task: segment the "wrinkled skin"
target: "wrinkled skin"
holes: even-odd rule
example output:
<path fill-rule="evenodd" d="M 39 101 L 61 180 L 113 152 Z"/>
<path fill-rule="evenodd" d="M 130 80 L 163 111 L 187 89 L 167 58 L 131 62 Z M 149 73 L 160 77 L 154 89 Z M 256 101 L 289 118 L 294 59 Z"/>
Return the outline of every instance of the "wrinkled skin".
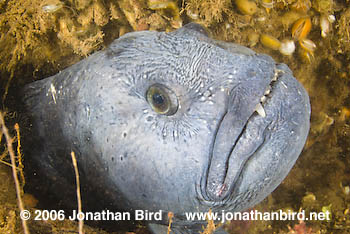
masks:
<path fill-rule="evenodd" d="M 85 212 L 91 209 L 128 210 L 139 209 L 153 211 L 163 210 L 163 219 L 159 224 L 167 224 L 167 212 L 174 212 L 172 230 L 176 233 L 197 233 L 201 226 L 201 222 L 187 221 L 183 212 L 194 211 L 241 211 L 253 206 L 262 200 L 278 186 L 293 166 L 305 143 L 309 129 L 310 107 L 307 93 L 284 64 L 276 64 L 269 56 L 257 54 L 247 48 L 210 39 L 199 25 L 189 24 L 179 30 L 169 33 L 144 31 L 129 33 L 114 41 L 106 50 L 98 52 L 52 77 L 26 85 L 24 101 L 32 120 L 32 148 L 26 160 L 34 166 L 37 179 L 44 177 L 48 185 L 42 193 L 55 194 L 61 202 L 75 209 L 75 183 L 70 154 L 71 150 L 75 151 L 78 161 Z M 175 100 L 175 112 L 170 114 L 158 114 L 146 97 L 147 90 L 154 84 L 162 84 Z M 262 104 L 265 113 L 259 115 L 255 110 L 265 93 L 269 92 Z M 166 231 L 162 225 L 150 225 L 154 233 Z"/>

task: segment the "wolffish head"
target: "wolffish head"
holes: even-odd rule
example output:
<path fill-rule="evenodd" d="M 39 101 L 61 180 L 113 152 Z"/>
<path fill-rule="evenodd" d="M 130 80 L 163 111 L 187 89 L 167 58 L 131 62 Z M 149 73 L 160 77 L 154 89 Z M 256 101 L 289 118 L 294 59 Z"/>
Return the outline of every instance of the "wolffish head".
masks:
<path fill-rule="evenodd" d="M 93 55 L 86 60 L 84 79 L 75 99 L 81 101 L 80 107 L 75 111 L 77 115 L 76 129 L 80 132 L 89 132 L 89 146 L 81 147 L 80 151 L 85 158 L 97 158 L 105 167 L 105 177 L 122 195 L 129 207 L 139 209 L 171 211 L 180 216 L 187 211 L 205 211 L 209 209 L 242 210 L 254 205 L 263 199 L 281 183 L 295 162 L 303 147 L 307 136 L 309 127 L 310 107 L 307 93 L 294 77 L 286 65 L 275 63 L 270 56 L 257 54 L 247 48 L 210 39 L 202 28 L 195 24 L 190 24 L 172 33 L 140 32 L 129 33 L 112 43 L 106 51 Z M 79 135 L 72 141 L 85 142 L 85 137 Z M 84 161 L 84 167 L 87 172 L 95 169 Z M 96 183 L 92 177 L 90 183 Z"/>

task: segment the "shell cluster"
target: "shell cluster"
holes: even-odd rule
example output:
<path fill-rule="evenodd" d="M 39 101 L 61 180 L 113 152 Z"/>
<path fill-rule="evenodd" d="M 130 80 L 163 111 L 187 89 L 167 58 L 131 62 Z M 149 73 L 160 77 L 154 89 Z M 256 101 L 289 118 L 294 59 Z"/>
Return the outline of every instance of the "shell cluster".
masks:
<path fill-rule="evenodd" d="M 285 4 L 282 8 L 289 9 L 281 18 L 281 21 L 284 28 L 288 33 L 281 33 L 284 38 L 277 38 L 267 33 L 261 33 L 259 41 L 264 46 L 273 50 L 279 51 L 281 54 L 289 56 L 293 54 L 298 47 L 299 54 L 304 61 L 311 62 L 314 56 L 314 52 L 317 46 L 312 40 L 308 38 L 309 35 L 312 30 L 318 28 L 320 31 L 320 36 L 326 38 L 331 31 L 332 25 L 335 21 L 335 17 L 332 13 L 331 8 L 327 8 L 323 5 L 318 3 L 318 1 L 302 0 L 295 0 Z M 281 8 L 281 2 L 272 0 L 261 0 L 257 3 L 249 0 L 235 0 L 236 7 L 242 14 L 251 16 L 254 15 L 259 15 L 256 19 L 256 21 L 264 22 L 269 15 L 272 14 L 273 9 L 278 7 Z M 265 15 L 262 16 L 261 9 L 265 9 Z M 313 37 L 317 34 L 312 33 Z"/>

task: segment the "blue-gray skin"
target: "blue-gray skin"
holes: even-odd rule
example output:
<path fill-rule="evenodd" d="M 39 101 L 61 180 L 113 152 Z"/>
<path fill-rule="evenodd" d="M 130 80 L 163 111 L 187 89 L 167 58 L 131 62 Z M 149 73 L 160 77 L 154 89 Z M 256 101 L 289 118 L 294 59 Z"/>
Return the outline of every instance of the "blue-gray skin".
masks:
<path fill-rule="evenodd" d="M 145 31 L 129 33 L 114 41 L 106 50 L 95 53 L 89 57 L 51 77 L 28 85 L 26 89 L 25 103 L 32 117 L 32 137 L 41 143 L 34 157 L 38 166 L 53 186 L 49 190 L 55 191 L 60 185 L 71 184 L 75 196 L 75 180 L 66 178 L 67 171 L 72 171 L 70 155 L 71 149 L 76 152 L 83 188 L 83 200 L 92 200 L 97 207 L 101 201 L 96 198 L 102 196 L 107 209 L 163 211 L 163 220 L 150 225 L 154 233 L 164 233 L 167 225 L 167 212 L 174 212 L 172 230 L 176 233 L 198 233 L 204 221 L 186 221 L 185 212 L 228 211 L 241 211 L 253 206 L 262 200 L 276 188 L 287 175 L 301 152 L 307 137 L 309 128 L 310 106 L 307 93 L 285 64 L 276 64 L 272 58 L 266 55 L 257 54 L 250 49 L 234 44 L 217 41 L 209 38 L 198 24 L 189 24 L 171 33 Z"/>

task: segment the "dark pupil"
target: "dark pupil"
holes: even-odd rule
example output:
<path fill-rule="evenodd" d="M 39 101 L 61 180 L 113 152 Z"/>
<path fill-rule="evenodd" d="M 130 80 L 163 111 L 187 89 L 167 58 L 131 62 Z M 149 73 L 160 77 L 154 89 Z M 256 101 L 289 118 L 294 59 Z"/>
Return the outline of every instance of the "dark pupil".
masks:
<path fill-rule="evenodd" d="M 159 93 L 156 93 L 152 95 L 152 99 L 154 103 L 154 105 L 160 106 L 164 104 L 165 101 L 163 96 Z"/>

